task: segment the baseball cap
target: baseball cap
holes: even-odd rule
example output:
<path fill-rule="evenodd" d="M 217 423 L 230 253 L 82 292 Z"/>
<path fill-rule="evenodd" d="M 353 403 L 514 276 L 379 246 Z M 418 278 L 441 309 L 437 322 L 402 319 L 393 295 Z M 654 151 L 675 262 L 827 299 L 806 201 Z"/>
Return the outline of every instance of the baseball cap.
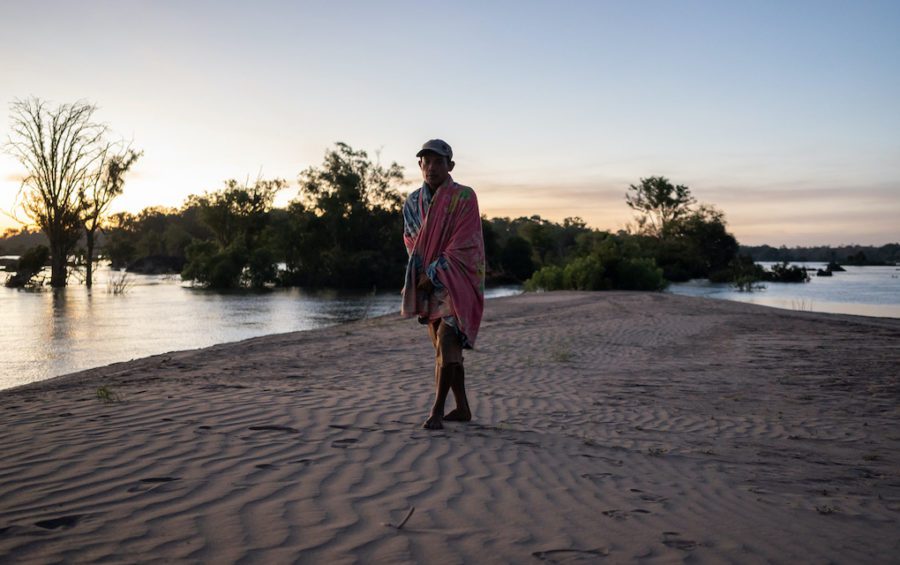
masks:
<path fill-rule="evenodd" d="M 431 139 L 423 144 L 421 150 L 416 155 L 416 157 L 421 157 L 426 152 L 432 152 L 445 157 L 449 160 L 452 160 L 453 155 L 452 148 L 444 141 L 440 139 Z"/>

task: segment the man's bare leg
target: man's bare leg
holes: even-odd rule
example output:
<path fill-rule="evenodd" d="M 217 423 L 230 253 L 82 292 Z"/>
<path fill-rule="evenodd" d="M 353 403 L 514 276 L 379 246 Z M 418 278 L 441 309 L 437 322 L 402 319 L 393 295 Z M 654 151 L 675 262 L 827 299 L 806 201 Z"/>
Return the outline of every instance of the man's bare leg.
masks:
<path fill-rule="evenodd" d="M 455 367 L 450 384 L 456 403 L 456 408 L 444 416 L 443 420 L 450 421 L 459 421 L 466 422 L 471 421 L 472 417 L 465 390 L 465 373 L 463 364 L 453 364 Z"/>
<path fill-rule="evenodd" d="M 436 389 L 435 401 L 428 419 L 423 423 L 423 428 L 430 429 L 443 429 L 442 421 L 445 402 L 450 389 L 454 368 L 451 366 L 459 364 L 451 364 L 440 368 L 438 375 L 438 379 Z"/>

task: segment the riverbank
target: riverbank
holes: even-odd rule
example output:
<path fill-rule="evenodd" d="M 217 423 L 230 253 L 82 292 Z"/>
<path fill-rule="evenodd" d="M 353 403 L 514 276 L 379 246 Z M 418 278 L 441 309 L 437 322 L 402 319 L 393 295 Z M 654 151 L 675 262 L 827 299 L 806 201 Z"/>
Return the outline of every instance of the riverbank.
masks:
<path fill-rule="evenodd" d="M 531 294 L 489 301 L 478 350 L 466 354 L 474 422 L 449 424 L 439 433 L 419 429 L 431 399 L 430 346 L 421 325 L 391 315 L 318 330 L 273 336 L 116 364 L 2 392 L 0 487 L 0 551 L 9 561 L 312 562 L 520 562 L 530 560 L 671 560 L 886 563 L 900 550 L 896 534 L 900 512 L 900 375 L 900 321 L 771 309 L 747 304 L 662 294 L 609 292 Z"/>

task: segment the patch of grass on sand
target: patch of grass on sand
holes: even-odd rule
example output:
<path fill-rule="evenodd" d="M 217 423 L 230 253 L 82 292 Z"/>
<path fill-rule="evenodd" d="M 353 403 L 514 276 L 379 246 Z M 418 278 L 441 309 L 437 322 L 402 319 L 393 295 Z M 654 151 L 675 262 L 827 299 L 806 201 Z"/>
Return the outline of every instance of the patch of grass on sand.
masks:
<path fill-rule="evenodd" d="M 106 403 L 118 402 L 120 400 L 119 396 L 108 387 L 104 385 L 97 388 L 96 393 L 96 398 L 100 401 Z"/>
<path fill-rule="evenodd" d="M 574 354 L 567 347 L 557 346 L 550 354 L 550 359 L 555 362 L 565 363 L 573 361 Z"/>

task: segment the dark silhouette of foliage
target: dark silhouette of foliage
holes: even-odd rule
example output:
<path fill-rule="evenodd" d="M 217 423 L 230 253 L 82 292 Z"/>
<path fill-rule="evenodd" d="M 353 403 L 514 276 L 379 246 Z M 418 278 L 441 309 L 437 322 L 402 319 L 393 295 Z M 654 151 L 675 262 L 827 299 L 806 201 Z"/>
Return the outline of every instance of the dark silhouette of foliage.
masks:
<path fill-rule="evenodd" d="M 513 236 L 508 239 L 500 254 L 500 264 L 504 273 L 507 273 L 514 281 L 522 282 L 530 278 L 535 270 L 534 263 L 532 257 L 533 250 L 531 244 L 524 238 L 517 236 Z"/>
<path fill-rule="evenodd" d="M 137 214 L 121 213 L 111 215 L 103 232 L 102 252 L 115 269 L 126 268 L 130 271 L 147 273 L 172 272 L 173 267 L 185 264 L 186 258 L 186 248 L 195 239 L 206 239 L 212 237 L 212 232 L 200 221 L 200 209 L 196 206 L 186 206 L 179 210 L 156 207 L 146 208 Z M 181 270 L 179 266 L 176 272 Z"/>
<path fill-rule="evenodd" d="M 86 240 L 85 255 L 85 283 L 88 288 L 92 287 L 95 235 L 105 218 L 109 207 L 113 200 L 123 192 L 126 174 L 142 154 L 129 148 L 117 153 L 114 144 L 106 144 L 100 151 L 97 165 L 79 189 L 79 199 L 81 203 L 81 220 Z"/>
<path fill-rule="evenodd" d="M 691 195 L 688 187 L 683 185 L 673 185 L 667 178 L 660 176 L 653 176 L 646 178 L 642 178 L 638 185 L 629 185 L 626 195 L 626 204 L 638 213 L 637 219 L 638 232 L 658 238 L 668 235 L 669 229 L 673 224 L 688 214 L 691 206 L 695 201 Z"/>
<path fill-rule="evenodd" d="M 802 283 L 811 281 L 809 275 L 805 269 L 799 266 L 791 265 L 786 261 L 782 263 L 773 265 L 769 270 L 764 272 L 764 280 L 771 282 Z"/>
<path fill-rule="evenodd" d="M 801 283 L 810 282 L 810 276 L 804 268 L 784 262 L 774 265 L 768 270 L 758 264 L 748 255 L 739 255 L 730 263 L 729 267 L 718 272 L 709 279 L 713 282 L 730 282 L 741 291 L 749 291 L 764 287 L 759 283 L 766 282 Z"/>
<path fill-rule="evenodd" d="M 500 243 L 500 236 L 491 221 L 482 215 L 482 230 L 485 249 L 486 269 L 486 279 L 491 280 L 496 279 L 501 277 L 501 268 L 499 261 L 501 252 Z"/>
<path fill-rule="evenodd" d="M 191 280 L 209 288 L 222 289 L 237 288 L 242 286 L 249 256 L 245 248 L 238 243 L 223 249 L 212 240 L 199 240 L 190 244 L 187 249 L 187 262 L 181 274 L 182 280 Z"/>
<path fill-rule="evenodd" d="M 878 247 L 874 246 L 847 245 L 837 246 L 794 247 L 790 248 L 784 246 L 774 247 L 768 245 L 754 246 L 741 246 L 740 253 L 752 256 L 755 261 L 768 261 L 817 262 L 834 262 L 840 264 L 891 265 L 900 264 L 900 243 L 889 243 Z M 858 261 L 862 258 L 866 259 L 862 264 Z"/>
<path fill-rule="evenodd" d="M 720 272 L 727 271 L 739 248 L 737 241 L 727 230 L 723 213 L 711 206 L 701 205 L 697 209 L 689 211 L 687 215 L 671 223 L 665 237 L 659 239 L 646 237 L 641 244 L 648 250 L 653 250 L 653 256 L 659 266 L 663 268 L 666 279 L 672 281 L 685 281 L 690 279 L 715 277 Z"/>
<path fill-rule="evenodd" d="M 247 183 L 241 184 L 234 180 L 226 181 L 224 190 L 199 196 L 193 195 L 189 197 L 187 207 L 198 209 L 201 222 L 209 229 L 213 236 L 213 240 L 196 240 L 186 248 L 187 263 L 182 273 L 182 279 L 194 281 L 211 288 L 235 288 L 245 286 L 259 288 L 276 281 L 275 256 L 266 248 L 262 237 L 268 225 L 269 217 L 276 194 L 286 186 L 286 181 L 279 179 L 268 180 L 258 179 L 252 186 Z"/>
<path fill-rule="evenodd" d="M 334 149 L 327 151 L 322 166 L 309 168 L 300 174 L 298 198 L 292 203 L 288 216 L 278 227 L 282 234 L 275 236 L 284 249 L 285 233 L 303 232 L 303 249 L 292 255 L 282 279 L 287 284 L 349 288 L 397 287 L 406 264 L 406 254 L 402 240 L 403 222 L 401 212 L 403 199 L 396 187 L 404 182 L 402 168 L 395 162 L 386 168 L 370 160 L 366 152 L 355 150 L 345 143 L 337 143 Z"/>
<path fill-rule="evenodd" d="M 19 230 L 12 228 L 7 228 L 0 237 L 0 255 L 16 255 L 21 256 L 29 249 L 38 245 L 43 245 L 48 246 L 49 244 L 45 234 L 39 230 L 31 230 L 26 227 Z"/>
<path fill-rule="evenodd" d="M 595 231 L 581 235 L 578 239 L 578 255 L 566 262 L 564 266 L 552 265 L 546 266 L 537 271 L 525 285 L 527 290 L 662 290 L 666 285 L 662 270 L 656 264 L 653 258 L 642 256 L 643 252 L 637 239 L 626 234 L 620 235 L 613 235 L 606 232 Z"/>
<path fill-rule="evenodd" d="M 29 285 L 33 283 L 34 279 L 43 269 L 50 257 L 50 251 L 48 247 L 43 245 L 39 245 L 28 250 L 19 258 L 15 274 L 8 277 L 4 285 L 13 288 L 21 288 Z"/>

